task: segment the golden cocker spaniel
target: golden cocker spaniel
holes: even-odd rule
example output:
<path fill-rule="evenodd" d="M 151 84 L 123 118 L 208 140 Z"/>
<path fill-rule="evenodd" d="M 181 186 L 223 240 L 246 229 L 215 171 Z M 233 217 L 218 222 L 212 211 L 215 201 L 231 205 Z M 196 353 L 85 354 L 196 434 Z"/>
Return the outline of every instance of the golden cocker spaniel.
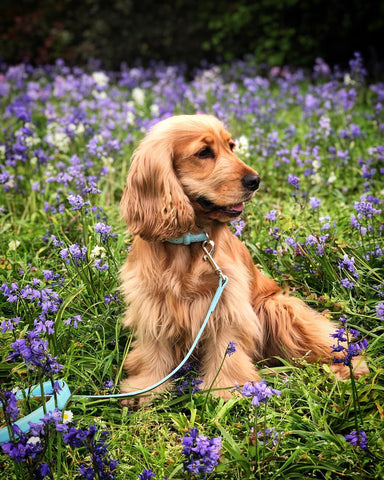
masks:
<path fill-rule="evenodd" d="M 135 151 L 121 203 L 122 212 L 129 230 L 135 237 L 127 260 L 121 271 L 122 288 L 128 307 L 123 323 L 135 331 L 135 340 L 123 366 L 129 376 L 121 382 L 121 392 L 130 392 L 148 387 L 166 376 L 184 357 L 197 335 L 217 288 L 218 278 L 210 263 L 204 260 L 201 243 L 177 244 L 168 242 L 186 235 L 206 232 L 216 245 L 215 261 L 230 280 L 202 336 L 194 355 L 200 366 L 200 374 L 206 389 L 214 382 L 214 392 L 226 399 L 231 396 L 229 387 L 260 379 L 254 362 L 278 356 L 285 359 L 305 357 L 308 362 L 324 361 L 342 379 L 349 375 L 348 367 L 332 362 L 331 337 L 337 327 L 323 316 L 307 307 L 300 299 L 283 293 L 274 281 L 264 276 L 254 265 L 250 253 L 238 238 L 231 233 L 227 223 L 241 215 L 244 202 L 251 200 L 260 183 L 259 175 L 236 156 L 234 142 L 222 123 L 211 115 L 176 115 L 158 123 L 149 132 Z M 354 374 L 357 378 L 368 371 L 362 358 L 356 356 Z M 226 357 L 219 375 L 215 378 L 230 341 L 236 343 L 236 353 Z M 166 388 L 166 384 L 155 390 L 160 391 Z"/>

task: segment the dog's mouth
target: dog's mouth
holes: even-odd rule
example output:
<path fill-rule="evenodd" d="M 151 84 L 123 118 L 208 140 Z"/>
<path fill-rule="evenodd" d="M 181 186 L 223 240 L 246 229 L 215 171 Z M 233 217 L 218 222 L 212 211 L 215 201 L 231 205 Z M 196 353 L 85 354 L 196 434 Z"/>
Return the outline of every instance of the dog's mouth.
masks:
<path fill-rule="evenodd" d="M 196 200 L 199 205 L 206 211 L 210 213 L 214 213 L 213 212 L 221 214 L 227 217 L 237 217 L 241 215 L 244 206 L 243 202 L 237 204 L 225 206 L 220 206 L 212 202 L 206 198 L 200 195 Z"/>

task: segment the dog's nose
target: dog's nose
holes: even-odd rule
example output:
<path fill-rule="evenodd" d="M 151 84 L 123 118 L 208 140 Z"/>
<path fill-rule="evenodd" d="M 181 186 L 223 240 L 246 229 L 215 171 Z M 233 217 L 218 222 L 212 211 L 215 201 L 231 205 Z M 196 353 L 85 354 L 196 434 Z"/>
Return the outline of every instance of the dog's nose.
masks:
<path fill-rule="evenodd" d="M 260 183 L 260 179 L 259 175 L 255 174 L 249 174 L 245 176 L 244 176 L 241 181 L 244 187 L 251 191 L 256 191 L 258 188 Z"/>

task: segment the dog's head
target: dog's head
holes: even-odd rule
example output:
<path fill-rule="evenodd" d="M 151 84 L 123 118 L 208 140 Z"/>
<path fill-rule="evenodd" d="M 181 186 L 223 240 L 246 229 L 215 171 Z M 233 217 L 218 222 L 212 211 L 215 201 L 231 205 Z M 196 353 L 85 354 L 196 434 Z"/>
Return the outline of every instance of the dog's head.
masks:
<path fill-rule="evenodd" d="M 163 240 L 179 237 L 189 232 L 196 226 L 206 225 L 212 221 L 227 222 L 240 216 L 244 203 L 252 198 L 259 185 L 260 180 L 258 174 L 237 157 L 233 151 L 235 144 L 221 122 L 211 115 L 179 115 L 161 121 L 152 128 L 134 152 L 121 204 L 122 212 L 130 231 L 148 240 Z"/>

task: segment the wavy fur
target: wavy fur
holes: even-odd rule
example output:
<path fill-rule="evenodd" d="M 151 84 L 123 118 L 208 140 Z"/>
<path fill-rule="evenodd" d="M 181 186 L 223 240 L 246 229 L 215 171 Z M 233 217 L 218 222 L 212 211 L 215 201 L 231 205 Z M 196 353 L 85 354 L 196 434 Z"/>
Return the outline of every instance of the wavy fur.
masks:
<path fill-rule="evenodd" d="M 229 230 L 227 223 L 241 213 L 242 203 L 251 199 L 258 184 L 257 173 L 233 154 L 233 141 L 223 125 L 216 118 L 206 115 L 183 115 L 166 119 L 152 128 L 134 153 L 121 204 L 121 209 L 129 230 L 135 236 L 131 251 L 121 271 L 122 290 L 128 306 L 123 323 L 135 331 L 135 340 L 124 364 L 128 377 L 122 381 L 122 393 L 148 387 L 167 375 L 182 359 L 190 347 L 203 321 L 217 286 L 218 280 L 209 263 L 204 261 L 201 244 L 177 245 L 165 241 L 189 233 L 207 232 L 216 245 L 215 260 L 229 278 L 229 282 L 194 354 L 200 365 L 200 373 L 206 388 L 214 380 L 229 342 L 235 342 L 237 346 L 235 354 L 226 357 L 223 367 L 215 381 L 216 394 L 228 399 L 231 395 L 227 387 L 260 379 L 254 362 L 279 357 L 291 360 L 305 356 L 308 361 L 320 361 L 329 363 L 338 376 L 343 378 L 349 376 L 349 369 L 332 362 L 330 334 L 338 328 L 323 316 L 307 307 L 300 299 L 283 293 L 274 281 L 264 276 L 255 266 L 247 249 Z M 357 359 L 354 375 L 358 377 L 367 371 L 365 361 Z"/>

